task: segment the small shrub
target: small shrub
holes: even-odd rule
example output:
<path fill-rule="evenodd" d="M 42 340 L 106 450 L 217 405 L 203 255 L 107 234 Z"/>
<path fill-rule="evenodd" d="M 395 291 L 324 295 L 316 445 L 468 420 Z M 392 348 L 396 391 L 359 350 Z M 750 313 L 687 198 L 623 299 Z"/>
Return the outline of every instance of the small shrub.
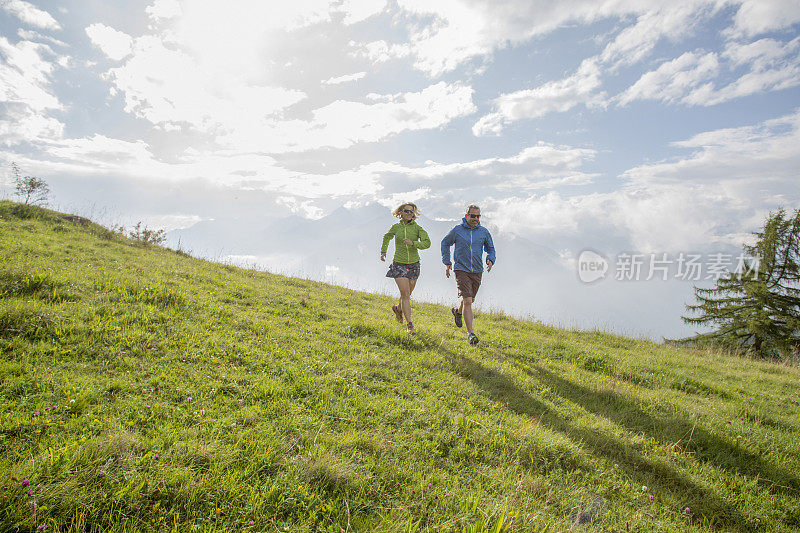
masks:
<path fill-rule="evenodd" d="M 12 173 L 15 186 L 15 194 L 23 199 L 23 206 L 34 205 L 45 203 L 50 192 L 47 183 L 42 179 L 32 176 L 21 176 L 21 172 L 16 163 L 12 163 Z"/>
<path fill-rule="evenodd" d="M 149 228 L 140 221 L 135 225 L 133 229 L 128 232 L 128 237 L 138 243 L 145 245 L 154 245 L 161 246 L 166 240 L 166 235 L 164 229 L 154 230 Z"/>

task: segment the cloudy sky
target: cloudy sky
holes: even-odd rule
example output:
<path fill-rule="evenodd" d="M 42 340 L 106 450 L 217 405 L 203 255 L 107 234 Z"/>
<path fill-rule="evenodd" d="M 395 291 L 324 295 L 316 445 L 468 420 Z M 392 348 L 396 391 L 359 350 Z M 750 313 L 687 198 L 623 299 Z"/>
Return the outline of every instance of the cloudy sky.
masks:
<path fill-rule="evenodd" d="M 144 2 L 0 0 L 0 159 L 3 197 L 11 198 L 10 162 L 50 183 L 51 205 L 111 224 L 144 223 L 170 231 L 170 243 L 204 256 L 391 294 L 394 289 L 377 257 L 381 235 L 393 221 L 388 209 L 403 201 L 417 201 L 435 243 L 459 220 L 466 204 L 478 203 L 498 245 L 498 263 L 478 297 L 484 307 L 572 327 L 594 327 L 658 339 L 692 333 L 679 319 L 695 285 L 713 284 L 714 256 L 732 260 L 771 209 L 800 206 L 800 2 L 794 0 L 689 1 L 609 0 L 546 2 L 534 0 L 301 0 L 291 2 L 170 0 Z M 443 278 L 437 244 L 424 254 L 419 299 L 451 301 L 455 286 Z M 581 253 L 587 249 L 608 261 L 606 276 L 591 283 L 581 281 L 577 270 Z M 702 279 L 687 279 L 679 258 L 701 255 Z M 623 267 L 630 256 L 644 260 L 640 277 Z M 655 257 L 669 270 L 652 270 Z"/>

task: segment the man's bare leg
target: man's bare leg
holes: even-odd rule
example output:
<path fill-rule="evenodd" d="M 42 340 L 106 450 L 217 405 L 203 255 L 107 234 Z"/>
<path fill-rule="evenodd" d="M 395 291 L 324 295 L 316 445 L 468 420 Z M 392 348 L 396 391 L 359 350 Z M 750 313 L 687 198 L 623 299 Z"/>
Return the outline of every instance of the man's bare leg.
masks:
<path fill-rule="evenodd" d="M 463 318 L 468 334 L 472 334 L 473 332 L 472 324 L 473 320 L 473 314 L 472 307 L 473 297 L 464 297 L 460 305 L 459 309 L 462 314 Z"/>

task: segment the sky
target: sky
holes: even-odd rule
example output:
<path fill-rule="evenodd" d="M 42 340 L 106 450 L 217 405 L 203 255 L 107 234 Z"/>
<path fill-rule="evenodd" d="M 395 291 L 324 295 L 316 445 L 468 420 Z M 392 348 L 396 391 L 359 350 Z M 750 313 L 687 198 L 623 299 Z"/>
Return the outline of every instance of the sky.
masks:
<path fill-rule="evenodd" d="M 233 0 L 221 4 L 199 0 L 108 1 L 0 1 L 0 197 L 14 199 L 11 163 L 49 183 L 51 207 L 90 217 L 109 226 L 143 224 L 168 231 L 168 244 L 201 257 L 388 294 L 398 292 L 379 259 L 380 238 L 394 221 L 390 211 L 404 201 L 416 202 L 423 214 L 418 222 L 430 233 L 434 246 L 422 252 L 422 275 L 412 299 L 454 304 L 455 282 L 445 277 L 438 243 L 471 204 L 478 204 L 497 247 L 497 266 L 485 276 L 477 307 L 570 328 L 592 328 L 656 340 L 689 336 L 695 331 L 680 320 L 696 286 L 706 287 L 740 262 L 742 249 L 772 210 L 800 207 L 800 1 L 500 0 L 296 0 L 292 2 Z"/>

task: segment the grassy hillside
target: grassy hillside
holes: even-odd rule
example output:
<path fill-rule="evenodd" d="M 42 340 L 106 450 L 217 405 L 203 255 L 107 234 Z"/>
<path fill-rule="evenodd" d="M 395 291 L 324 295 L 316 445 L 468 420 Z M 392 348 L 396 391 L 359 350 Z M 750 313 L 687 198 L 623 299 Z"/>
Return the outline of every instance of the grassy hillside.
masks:
<path fill-rule="evenodd" d="M 797 531 L 800 521 L 800 369 L 663 346 L 597 332 L 573 332 L 495 315 L 476 316 L 480 345 L 469 347 L 445 306 L 414 304 L 418 335 L 406 335 L 392 317 L 390 298 L 198 260 L 164 248 L 144 247 L 82 219 L 0 203 L 0 531 L 96 531 L 563 531 L 571 529 L 610 531 Z"/>

